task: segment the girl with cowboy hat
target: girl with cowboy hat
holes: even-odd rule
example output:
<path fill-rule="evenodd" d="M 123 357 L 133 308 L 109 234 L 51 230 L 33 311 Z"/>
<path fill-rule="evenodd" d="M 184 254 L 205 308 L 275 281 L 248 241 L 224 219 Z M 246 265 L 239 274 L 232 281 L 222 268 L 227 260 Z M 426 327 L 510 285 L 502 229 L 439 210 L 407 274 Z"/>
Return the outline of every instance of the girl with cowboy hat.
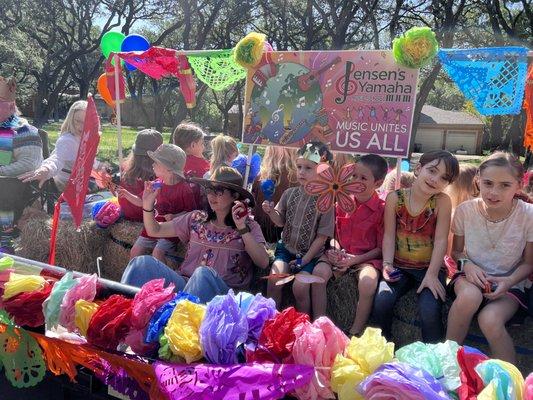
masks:
<path fill-rule="evenodd" d="M 248 289 L 252 278 L 252 269 L 253 263 L 261 268 L 268 268 L 269 260 L 260 226 L 248 215 L 246 201 L 252 208 L 255 202 L 252 194 L 242 188 L 243 178 L 234 168 L 223 166 L 216 169 L 210 179 L 193 178 L 190 180 L 204 187 L 207 193 L 208 205 L 208 212 L 200 211 L 188 212 L 166 222 L 158 222 L 154 217 L 154 205 L 159 189 L 153 187 L 152 183 L 146 182 L 143 197 L 143 217 L 145 228 L 150 236 L 155 237 L 176 236 L 187 245 L 187 252 L 178 274 L 151 256 L 138 256 L 129 262 L 120 282 L 140 287 L 147 281 L 157 278 L 165 278 L 167 283 L 173 282 L 177 290 L 183 290 L 200 298 L 202 302 L 209 302 L 214 296 L 227 293 L 229 289 L 244 290 Z"/>

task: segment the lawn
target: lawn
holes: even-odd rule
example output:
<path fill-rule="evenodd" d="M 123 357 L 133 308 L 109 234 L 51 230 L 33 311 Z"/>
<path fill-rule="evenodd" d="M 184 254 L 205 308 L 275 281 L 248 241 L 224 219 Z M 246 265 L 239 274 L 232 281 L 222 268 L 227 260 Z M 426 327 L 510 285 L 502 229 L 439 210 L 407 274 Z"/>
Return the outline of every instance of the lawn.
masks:
<path fill-rule="evenodd" d="M 117 127 L 113 125 L 105 124 L 102 127 L 102 133 L 97 158 L 102 161 L 107 161 L 116 164 L 118 163 Z M 123 154 L 125 158 L 128 155 L 135 140 L 135 136 L 138 130 L 122 126 L 122 134 Z M 52 150 L 58 137 L 61 123 L 52 123 L 43 126 L 43 129 L 47 131 L 49 135 L 50 145 L 50 150 Z M 170 137 L 170 133 L 163 133 L 164 141 L 168 142 Z"/>

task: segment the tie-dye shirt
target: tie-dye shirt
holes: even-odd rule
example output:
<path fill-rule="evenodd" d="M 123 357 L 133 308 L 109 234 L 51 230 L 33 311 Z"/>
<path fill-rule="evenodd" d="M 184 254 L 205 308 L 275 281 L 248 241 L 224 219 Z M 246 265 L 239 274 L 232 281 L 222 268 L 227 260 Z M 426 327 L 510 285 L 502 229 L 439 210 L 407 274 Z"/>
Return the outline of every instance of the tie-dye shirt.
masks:
<path fill-rule="evenodd" d="M 416 215 L 411 215 L 406 204 L 405 188 L 396 191 L 398 198 L 396 210 L 396 243 L 394 261 L 394 265 L 401 268 L 424 269 L 429 267 L 433 249 L 437 218 L 435 211 L 436 205 L 436 199 L 434 195 L 428 200 L 422 210 Z"/>

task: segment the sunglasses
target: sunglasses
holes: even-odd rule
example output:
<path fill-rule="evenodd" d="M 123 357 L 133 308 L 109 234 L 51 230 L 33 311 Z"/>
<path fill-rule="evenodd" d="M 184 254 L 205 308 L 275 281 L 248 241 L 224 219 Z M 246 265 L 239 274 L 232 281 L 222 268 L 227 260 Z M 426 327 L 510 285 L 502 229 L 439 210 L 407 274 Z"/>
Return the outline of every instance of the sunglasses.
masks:
<path fill-rule="evenodd" d="M 223 196 L 226 190 L 230 191 L 229 190 L 229 189 L 223 187 L 213 186 L 209 186 L 207 187 L 206 188 L 206 193 L 209 194 L 213 194 L 219 197 Z"/>

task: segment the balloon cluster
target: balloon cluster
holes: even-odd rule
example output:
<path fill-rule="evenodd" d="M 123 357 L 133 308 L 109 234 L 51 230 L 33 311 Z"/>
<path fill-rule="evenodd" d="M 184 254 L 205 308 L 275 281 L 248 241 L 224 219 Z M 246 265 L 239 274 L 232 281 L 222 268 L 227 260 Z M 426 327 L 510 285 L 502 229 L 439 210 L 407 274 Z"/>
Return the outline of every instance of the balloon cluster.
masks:
<path fill-rule="evenodd" d="M 141 51 L 147 51 L 151 46 L 148 40 L 141 35 L 135 34 L 131 34 L 127 36 L 120 32 L 114 31 L 109 31 L 103 35 L 100 44 L 100 46 L 103 56 L 107 59 L 111 53 Z M 97 80 L 97 90 L 102 98 L 109 106 L 114 107 L 114 100 L 108 87 L 106 73 L 102 73 Z M 136 71 L 136 67 L 127 63 L 124 63 L 125 67 L 128 71 Z M 112 63 L 114 66 L 114 59 Z"/>

